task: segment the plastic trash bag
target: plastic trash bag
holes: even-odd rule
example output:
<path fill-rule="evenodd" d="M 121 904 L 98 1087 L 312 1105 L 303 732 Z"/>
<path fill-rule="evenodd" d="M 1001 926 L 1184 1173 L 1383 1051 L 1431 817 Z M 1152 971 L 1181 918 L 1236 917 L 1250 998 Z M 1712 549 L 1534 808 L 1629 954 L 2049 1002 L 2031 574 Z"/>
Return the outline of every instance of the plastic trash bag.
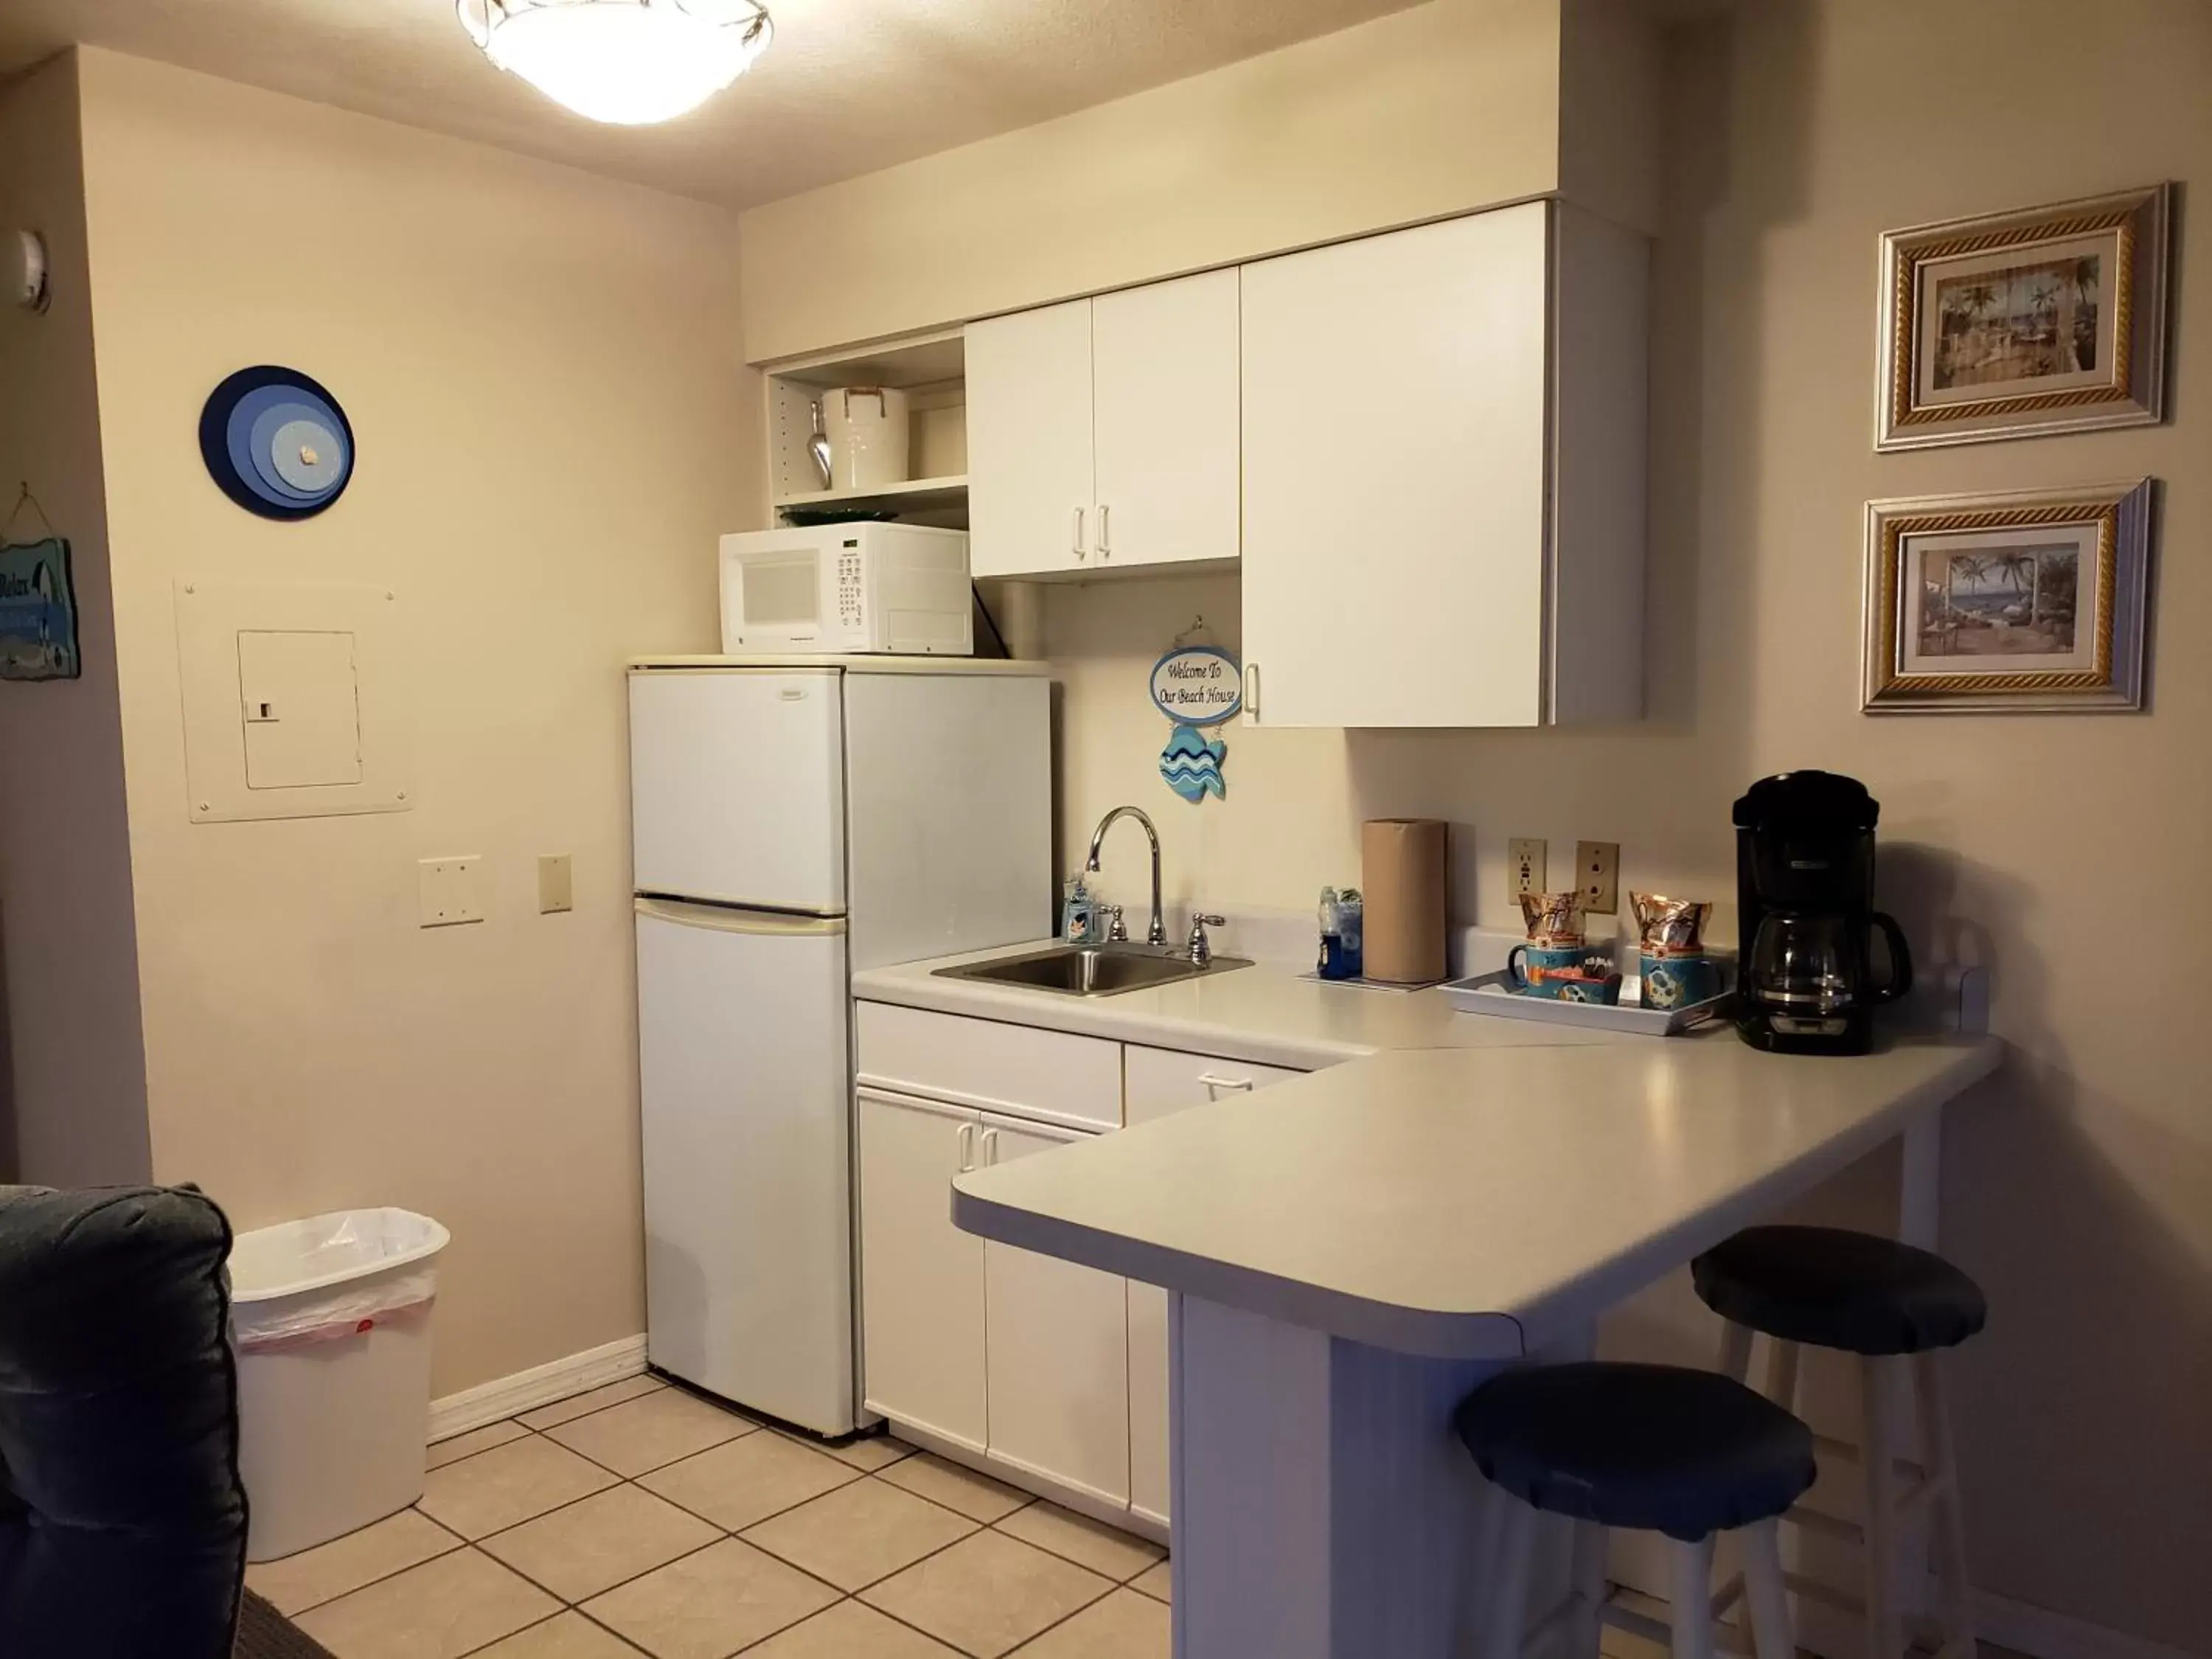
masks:
<path fill-rule="evenodd" d="M 271 1303 L 234 1304 L 231 1326 L 235 1349 L 242 1353 L 283 1351 L 363 1334 L 397 1318 L 425 1315 L 435 1298 L 434 1267 L 362 1284 L 332 1286 L 329 1293 Z"/>

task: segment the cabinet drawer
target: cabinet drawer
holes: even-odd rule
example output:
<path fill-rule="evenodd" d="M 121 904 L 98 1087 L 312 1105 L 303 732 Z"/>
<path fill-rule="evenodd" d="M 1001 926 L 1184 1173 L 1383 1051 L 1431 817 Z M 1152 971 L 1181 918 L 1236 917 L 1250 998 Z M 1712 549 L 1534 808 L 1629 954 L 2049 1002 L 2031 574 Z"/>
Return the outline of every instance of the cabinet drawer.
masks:
<path fill-rule="evenodd" d="M 1116 1129 L 1122 1124 L 1121 1045 L 1112 1041 L 864 1001 L 857 1010 L 857 1070 L 861 1084 L 1086 1128 Z"/>
<path fill-rule="evenodd" d="M 1129 1044 L 1126 1048 L 1126 1121 L 1131 1126 L 1304 1075 L 1302 1072 L 1242 1061 Z"/>

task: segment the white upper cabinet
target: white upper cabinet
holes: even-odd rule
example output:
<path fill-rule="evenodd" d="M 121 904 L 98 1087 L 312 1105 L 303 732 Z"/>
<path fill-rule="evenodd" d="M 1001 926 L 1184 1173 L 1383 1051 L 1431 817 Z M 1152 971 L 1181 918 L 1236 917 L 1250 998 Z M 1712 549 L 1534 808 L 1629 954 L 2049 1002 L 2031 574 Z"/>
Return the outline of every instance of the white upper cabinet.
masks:
<path fill-rule="evenodd" d="M 965 331 L 970 571 L 978 577 L 1054 574 L 1087 567 L 1096 526 L 1093 491 L 1092 302 L 1087 299 L 975 323 Z"/>
<path fill-rule="evenodd" d="M 1346 726 L 1532 726 L 1563 719 L 1633 718 L 1640 709 L 1644 491 L 1645 243 L 1566 208 L 1535 203 L 1252 264 L 1242 268 L 1243 580 L 1248 717 L 1265 725 Z"/>
<path fill-rule="evenodd" d="M 971 569 L 977 576 L 1066 576 L 1237 556 L 1238 550 L 1238 283 L 1231 270 L 1200 275 L 980 322 L 966 331 L 967 420 Z"/>
<path fill-rule="evenodd" d="M 1235 558 L 1239 550 L 1239 468 L 1238 276 L 1231 269 L 1101 295 L 1092 304 L 1097 564 L 1106 569 Z"/>

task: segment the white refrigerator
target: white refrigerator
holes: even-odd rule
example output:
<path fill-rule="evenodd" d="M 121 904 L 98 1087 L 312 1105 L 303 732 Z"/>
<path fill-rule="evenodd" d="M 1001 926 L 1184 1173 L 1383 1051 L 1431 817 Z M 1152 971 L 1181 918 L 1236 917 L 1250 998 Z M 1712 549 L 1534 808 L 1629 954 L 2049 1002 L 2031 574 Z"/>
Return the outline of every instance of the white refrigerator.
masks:
<path fill-rule="evenodd" d="M 850 973 L 859 969 L 1031 939 L 1051 932 L 1049 684 L 1041 665 L 881 658 L 641 661 L 629 675 L 648 1345 L 652 1364 L 736 1403 L 830 1437 L 857 1428 Z"/>

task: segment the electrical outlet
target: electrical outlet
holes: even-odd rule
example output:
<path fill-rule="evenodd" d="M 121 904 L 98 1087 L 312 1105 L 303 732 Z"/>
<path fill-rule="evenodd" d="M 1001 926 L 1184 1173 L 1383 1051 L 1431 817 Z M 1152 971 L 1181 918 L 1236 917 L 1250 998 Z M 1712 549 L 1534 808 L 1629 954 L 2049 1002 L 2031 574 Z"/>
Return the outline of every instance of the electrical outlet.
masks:
<path fill-rule="evenodd" d="M 1620 849 L 1618 842 L 1577 842 L 1576 854 L 1577 881 L 1585 914 L 1616 915 L 1619 908 L 1618 886 Z"/>
<path fill-rule="evenodd" d="M 1523 893 L 1542 893 L 1547 878 L 1547 842 L 1542 838 L 1510 838 L 1509 842 L 1509 896 L 1516 898 Z"/>

